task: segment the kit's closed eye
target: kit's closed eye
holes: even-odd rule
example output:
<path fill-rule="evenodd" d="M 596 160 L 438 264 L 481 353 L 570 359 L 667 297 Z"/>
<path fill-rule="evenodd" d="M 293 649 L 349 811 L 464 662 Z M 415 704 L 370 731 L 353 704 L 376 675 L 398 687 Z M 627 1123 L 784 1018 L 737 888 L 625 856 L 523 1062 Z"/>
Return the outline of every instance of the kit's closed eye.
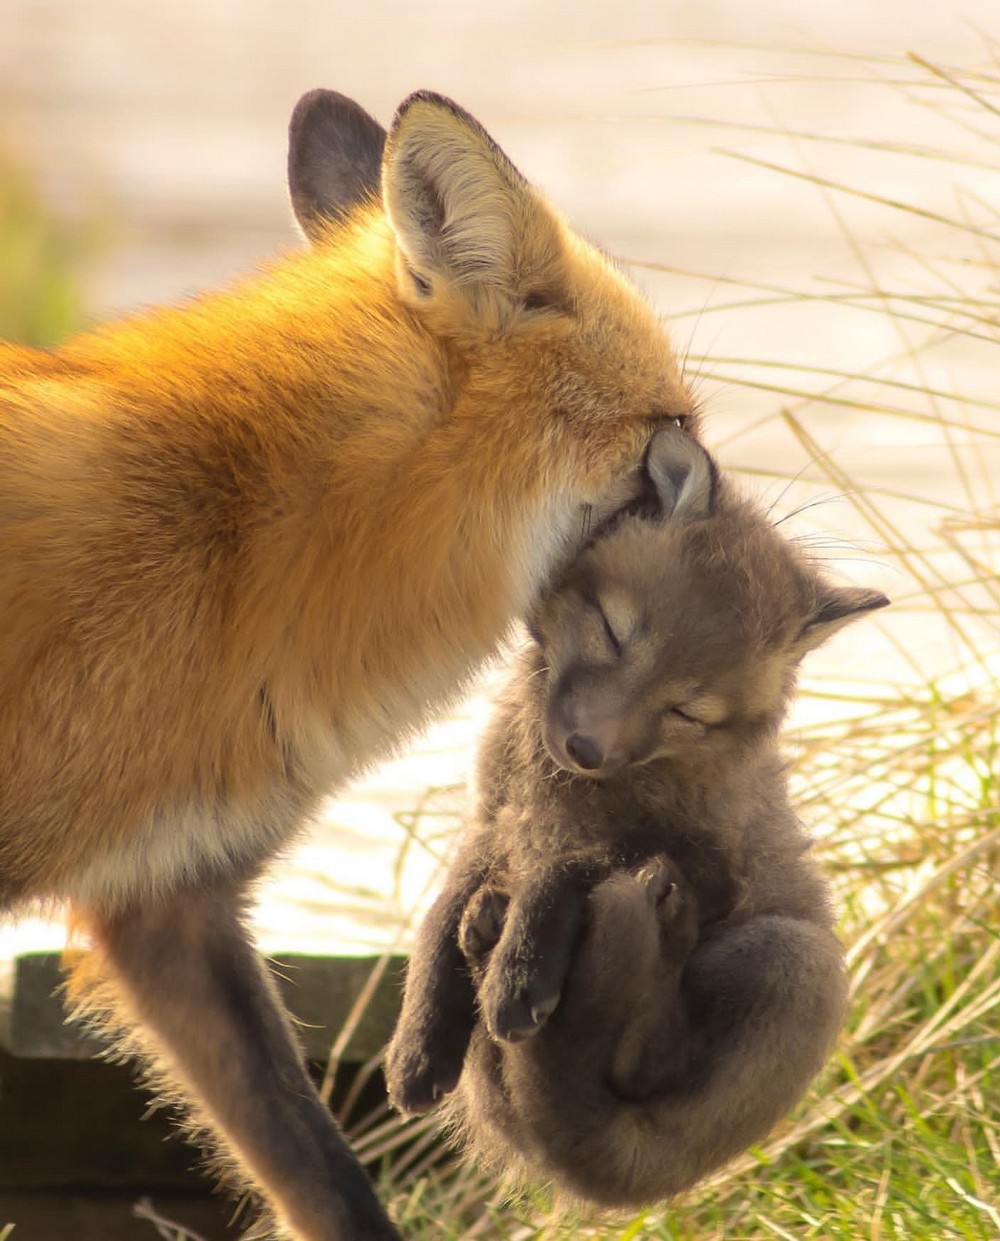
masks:
<path fill-rule="evenodd" d="M 623 648 L 623 643 L 616 633 L 603 609 L 599 605 L 595 605 L 596 612 L 599 617 L 603 627 L 604 634 L 611 649 L 617 658 L 621 655 Z"/>
<path fill-rule="evenodd" d="M 689 694 L 680 696 L 681 705 L 671 705 L 665 714 L 686 725 L 696 726 L 706 732 L 725 728 L 730 712 L 728 704 L 722 696 L 700 688 Z"/>
<path fill-rule="evenodd" d="M 621 658 L 630 644 L 640 622 L 640 618 L 633 600 L 628 592 L 615 588 L 607 588 L 601 591 L 599 599 L 592 597 L 589 601 L 600 620 L 605 640 L 609 649 L 614 655 L 615 659 Z"/>

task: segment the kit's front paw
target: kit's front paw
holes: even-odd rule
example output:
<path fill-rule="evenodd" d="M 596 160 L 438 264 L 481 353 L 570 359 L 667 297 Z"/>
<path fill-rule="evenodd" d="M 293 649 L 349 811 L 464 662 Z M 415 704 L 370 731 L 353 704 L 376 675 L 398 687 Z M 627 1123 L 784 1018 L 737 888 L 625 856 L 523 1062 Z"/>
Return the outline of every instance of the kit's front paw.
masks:
<path fill-rule="evenodd" d="M 686 959 L 697 943 L 698 935 L 698 912 L 696 898 L 676 864 L 664 855 L 659 855 L 646 863 L 634 876 L 644 891 L 652 914 L 659 924 L 663 946 L 667 954 L 680 960 Z"/>
<path fill-rule="evenodd" d="M 506 893 L 489 885 L 484 885 L 477 890 L 466 907 L 459 927 L 458 940 L 460 948 L 474 977 L 482 977 L 490 954 L 496 946 L 502 935 L 510 899 Z"/>
<path fill-rule="evenodd" d="M 514 1043 L 531 1037 L 541 1029 L 557 1007 L 578 943 L 585 915 L 586 895 L 578 886 L 569 883 L 556 892 L 550 885 L 539 885 L 513 898 L 507 908 L 502 934 L 490 957 L 479 992 L 480 1010 L 492 1037 Z"/>
<path fill-rule="evenodd" d="M 460 1040 L 441 1037 L 432 1042 L 422 1038 L 408 1038 L 397 1033 L 387 1051 L 384 1068 L 389 1099 L 396 1108 L 405 1114 L 414 1115 L 429 1111 L 457 1086 L 462 1070 L 468 1039 Z"/>

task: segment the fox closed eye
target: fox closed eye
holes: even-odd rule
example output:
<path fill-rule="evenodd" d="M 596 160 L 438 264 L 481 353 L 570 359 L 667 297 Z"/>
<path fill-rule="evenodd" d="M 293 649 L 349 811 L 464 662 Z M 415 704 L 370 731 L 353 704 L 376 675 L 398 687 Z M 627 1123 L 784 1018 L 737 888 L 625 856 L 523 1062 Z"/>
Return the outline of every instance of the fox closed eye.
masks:
<path fill-rule="evenodd" d="M 552 292 L 539 289 L 527 292 L 522 299 L 522 309 L 527 312 L 561 310 L 565 310 L 558 295 Z"/>
<path fill-rule="evenodd" d="M 612 651 L 617 659 L 622 655 L 624 647 L 622 639 L 617 635 L 606 614 L 603 609 L 597 606 L 596 610 L 602 624 L 605 636 Z"/>

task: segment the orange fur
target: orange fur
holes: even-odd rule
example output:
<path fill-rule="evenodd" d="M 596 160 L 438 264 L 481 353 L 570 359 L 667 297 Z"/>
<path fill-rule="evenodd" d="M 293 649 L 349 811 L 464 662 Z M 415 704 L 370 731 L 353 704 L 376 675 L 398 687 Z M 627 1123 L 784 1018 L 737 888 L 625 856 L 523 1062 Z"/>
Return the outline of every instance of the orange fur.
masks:
<path fill-rule="evenodd" d="M 502 337 L 450 340 L 433 334 L 396 294 L 392 237 L 381 212 L 371 210 L 334 234 L 323 249 L 290 257 L 255 281 L 180 309 L 159 311 L 80 337 L 52 358 L 15 350 L 0 380 L 0 521 L 5 549 L 0 564 L 0 874 L 24 894 L 69 895 L 84 869 L 128 842 L 144 823 L 223 796 L 234 806 L 263 810 L 283 768 L 275 739 L 262 728 L 258 691 L 267 684 L 279 731 L 305 752 L 333 743 L 333 762 L 308 754 L 317 769 L 294 821 L 317 795 L 379 755 L 473 669 L 532 598 L 589 504 L 638 461 L 654 414 L 689 409 L 657 323 L 602 259 L 578 243 L 565 248 L 563 280 L 579 304 L 575 315 L 516 324 Z"/>
<path fill-rule="evenodd" d="M 36 897 L 71 900 L 97 933 L 144 902 L 250 878 L 293 836 L 324 794 L 399 743 L 457 691 L 585 534 L 588 511 L 609 511 L 635 494 L 644 449 L 657 423 L 693 411 L 657 318 L 607 260 L 575 236 L 460 108 L 423 94 L 404 105 L 386 142 L 380 187 L 370 182 L 382 138 L 347 185 L 311 201 L 313 181 L 292 196 L 313 248 L 290 255 L 231 290 L 92 330 L 53 354 L 0 347 L 0 907 Z M 328 141 L 306 108 L 292 151 L 311 178 L 324 175 L 300 140 Z"/>

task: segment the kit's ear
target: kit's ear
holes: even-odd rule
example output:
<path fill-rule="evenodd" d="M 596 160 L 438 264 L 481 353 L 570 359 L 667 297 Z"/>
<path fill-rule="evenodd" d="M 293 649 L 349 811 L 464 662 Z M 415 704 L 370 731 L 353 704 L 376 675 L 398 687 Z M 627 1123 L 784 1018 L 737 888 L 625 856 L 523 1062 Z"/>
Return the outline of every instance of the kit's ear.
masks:
<path fill-rule="evenodd" d="M 303 95 L 294 109 L 289 126 L 288 168 L 288 186 L 294 214 L 303 233 L 313 244 L 323 239 L 330 222 L 339 220 L 364 201 L 378 201 L 381 190 L 381 171 L 387 131 L 355 102 L 336 92 L 318 89 Z"/>
<path fill-rule="evenodd" d="M 798 644 L 803 654 L 819 646 L 837 631 L 853 621 L 875 610 L 888 606 L 890 600 L 882 593 L 871 589 L 856 587 L 826 587 L 814 612 L 803 627 L 798 638 Z"/>
<path fill-rule="evenodd" d="M 673 427 L 665 427 L 656 432 L 647 449 L 646 470 L 656 492 L 663 518 L 682 521 L 698 520 L 710 516 L 713 508 L 717 479 L 717 468 L 706 450 L 686 431 Z"/>

